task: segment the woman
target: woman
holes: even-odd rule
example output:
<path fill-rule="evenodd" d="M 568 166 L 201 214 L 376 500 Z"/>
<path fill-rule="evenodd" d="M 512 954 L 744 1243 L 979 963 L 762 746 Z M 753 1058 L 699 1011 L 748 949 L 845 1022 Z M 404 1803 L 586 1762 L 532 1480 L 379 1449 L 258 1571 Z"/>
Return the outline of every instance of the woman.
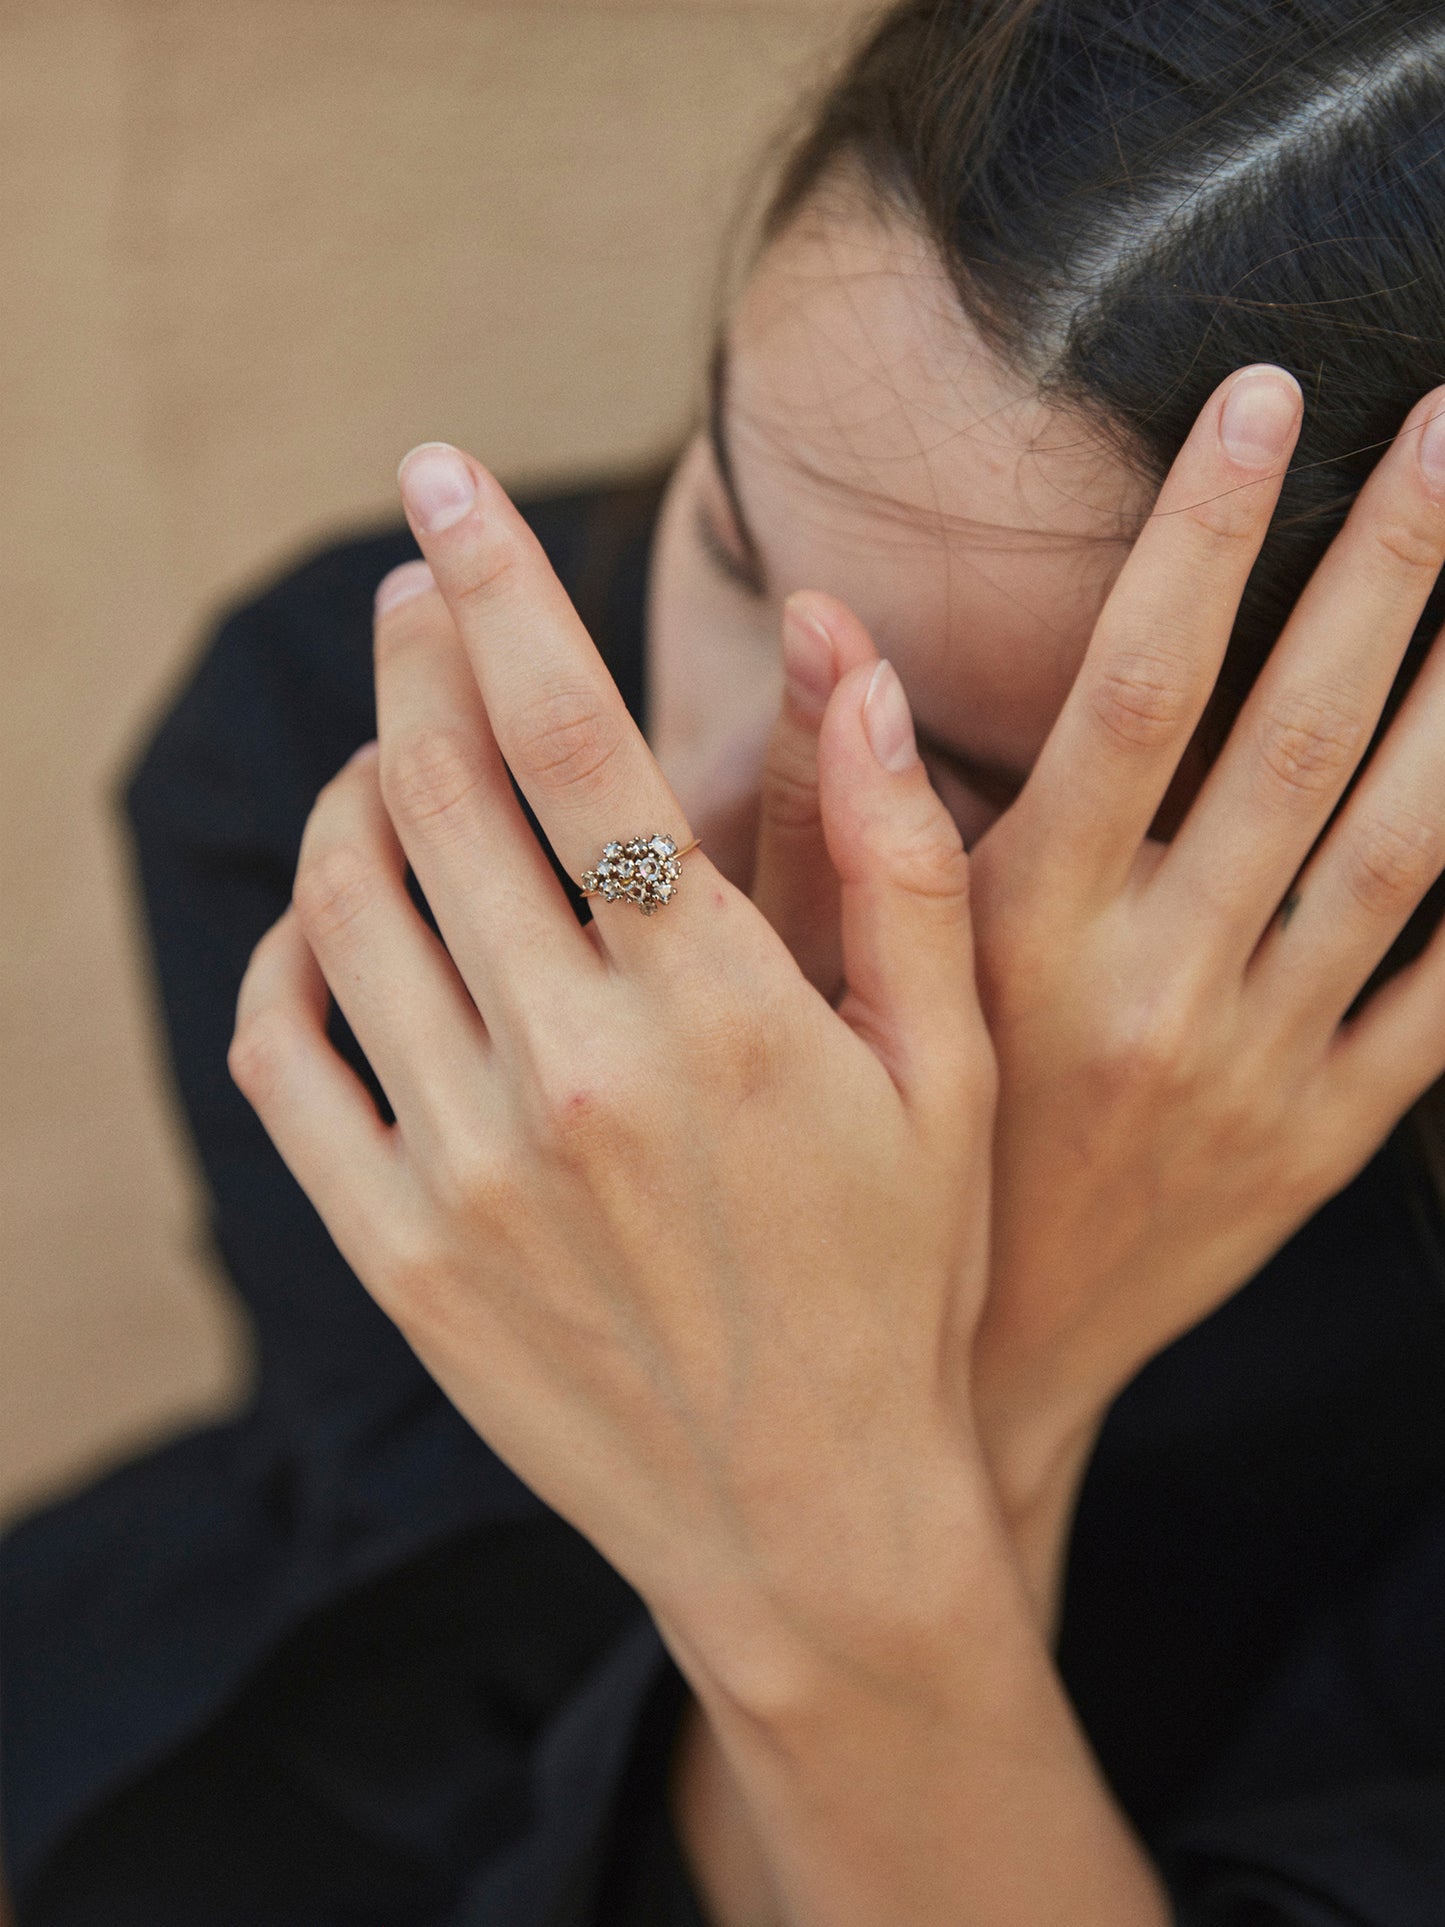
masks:
<path fill-rule="evenodd" d="M 1445 1069 L 1437 908 L 1440 564 L 1445 552 L 1437 184 L 1443 48 L 1423 8 L 959 7 L 902 6 L 865 42 L 791 157 L 715 361 L 711 414 L 642 523 L 649 599 L 642 661 L 637 540 L 591 584 L 578 569 L 578 501 L 515 510 L 475 460 L 429 445 L 402 465 L 411 533 L 323 557 L 229 626 L 135 786 L 180 1069 L 218 1199 L 221 1246 L 256 1298 L 264 1368 L 257 1416 L 168 1464 L 214 1535 L 201 1557 L 160 1544 L 133 1611 L 201 1569 L 212 1650 L 169 1659 L 159 1708 L 134 1663 L 107 1676 L 113 1730 L 11 1821 L 33 1918 L 871 1921 L 1435 1921 L 1445 1900 L 1445 1690 L 1433 1631 L 1443 1579 L 1439 1215 L 1406 1113 Z M 480 1450 L 388 1340 L 216 1071 L 216 1022 L 246 928 L 232 1072 L 352 1268 L 496 1456 Z M 599 845 L 643 830 L 701 837 L 654 916 L 609 898 Z M 192 847 L 187 936 L 167 944 L 180 818 Z M 156 1471 L 115 1482 L 101 1516 L 133 1530 Z M 35 1563 L 62 1569 L 76 1514 L 32 1527 Z M 376 736 L 358 694 L 375 587 Z M 327 1040 L 330 993 L 355 1034 Z"/>

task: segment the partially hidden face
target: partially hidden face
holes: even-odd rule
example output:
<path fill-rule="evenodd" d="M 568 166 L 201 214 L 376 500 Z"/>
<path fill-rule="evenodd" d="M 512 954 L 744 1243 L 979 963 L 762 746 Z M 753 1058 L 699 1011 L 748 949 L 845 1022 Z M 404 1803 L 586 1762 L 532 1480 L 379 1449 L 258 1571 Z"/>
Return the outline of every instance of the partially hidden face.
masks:
<path fill-rule="evenodd" d="M 845 185 L 816 193 L 758 259 L 723 330 L 708 416 L 688 442 L 668 486 L 657 531 L 648 599 L 649 741 L 711 859 L 745 889 L 750 876 L 760 769 L 781 698 L 781 602 L 796 588 L 823 589 L 847 602 L 897 669 L 913 709 L 921 752 L 937 789 L 970 846 L 1011 801 L 1046 737 L 1155 490 L 1079 427 L 1004 373 L 971 329 L 933 248 L 909 223 L 877 212 Z"/>

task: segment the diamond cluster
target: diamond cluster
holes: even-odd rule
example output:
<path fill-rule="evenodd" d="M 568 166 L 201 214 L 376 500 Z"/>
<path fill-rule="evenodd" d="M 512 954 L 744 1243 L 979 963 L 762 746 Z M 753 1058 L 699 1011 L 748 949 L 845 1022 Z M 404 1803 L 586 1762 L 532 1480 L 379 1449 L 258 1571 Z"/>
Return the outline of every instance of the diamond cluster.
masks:
<path fill-rule="evenodd" d="M 582 887 L 611 901 L 621 900 L 634 902 L 645 915 L 651 915 L 673 895 L 682 870 L 675 841 L 667 835 L 637 836 L 625 842 L 612 841 L 606 844 L 596 868 L 583 872 Z"/>

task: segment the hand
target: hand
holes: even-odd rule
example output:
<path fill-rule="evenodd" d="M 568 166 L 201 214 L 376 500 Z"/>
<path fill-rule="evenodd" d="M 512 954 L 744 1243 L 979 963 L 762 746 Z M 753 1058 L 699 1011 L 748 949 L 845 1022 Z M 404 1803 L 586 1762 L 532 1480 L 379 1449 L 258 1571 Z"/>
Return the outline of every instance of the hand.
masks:
<path fill-rule="evenodd" d="M 349 1262 L 463 1413 L 528 1484 L 597 1545 L 700 1661 L 763 1691 L 775 1634 L 846 1648 L 953 1605 L 952 1545 L 964 1555 L 975 1490 L 967 1420 L 969 1343 L 985 1279 L 993 1070 L 973 981 L 965 853 L 919 762 L 884 768 L 870 748 L 864 670 L 840 684 L 827 724 L 822 810 L 840 888 L 845 993 L 835 1011 L 809 984 L 762 914 L 696 850 L 685 858 L 676 897 L 653 918 L 599 898 L 581 927 L 510 790 L 508 766 L 571 875 L 592 864 L 606 835 L 689 828 L 541 549 L 492 476 L 457 452 L 426 448 L 403 465 L 407 510 L 426 557 L 383 584 L 375 635 L 380 748 L 361 752 L 322 793 L 306 827 L 292 907 L 259 944 L 241 988 L 231 1070 Z M 396 1114 L 388 1127 L 324 1034 L 333 994 Z M 437 919 L 443 948 L 407 895 L 408 861 Z"/>
<path fill-rule="evenodd" d="M 1108 1403 L 1142 1364 L 1235 1291 L 1319 1206 L 1357 1173 L 1409 1105 L 1445 1070 L 1445 935 L 1347 1020 L 1348 1011 L 1445 861 L 1445 656 L 1437 647 L 1335 822 L 1445 555 L 1445 478 L 1430 480 L 1419 464 L 1423 425 L 1445 407 L 1445 391 L 1434 391 L 1412 410 L 1299 601 L 1212 771 L 1170 843 L 1151 837 L 1211 691 L 1299 429 L 1298 388 L 1277 370 L 1288 401 L 1277 450 L 1254 463 L 1230 456 L 1218 428 L 1233 376 L 1208 400 L 1102 610 L 1077 680 L 1020 798 L 972 849 L 979 985 L 1000 1068 L 991 1285 L 976 1348 L 977 1417 L 1011 1511 L 1044 1504 L 1052 1585 L 1072 1491 Z M 770 918 L 786 925 L 801 783 L 790 779 L 784 831 L 762 821 L 756 897 Z M 835 663 L 849 673 L 875 652 L 857 620 L 835 599 L 809 593 L 795 605 L 825 624 Z M 831 968 L 826 929 L 787 935 L 824 986 Z M 774 760 L 805 767 L 797 716 L 780 724 Z"/>

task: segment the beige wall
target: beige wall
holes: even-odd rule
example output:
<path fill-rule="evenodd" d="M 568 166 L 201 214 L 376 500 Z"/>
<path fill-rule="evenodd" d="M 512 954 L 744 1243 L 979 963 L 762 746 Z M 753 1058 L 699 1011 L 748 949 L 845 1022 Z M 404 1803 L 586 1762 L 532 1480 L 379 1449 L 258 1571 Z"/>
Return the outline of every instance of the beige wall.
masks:
<path fill-rule="evenodd" d="M 160 1071 L 109 787 L 214 607 L 313 536 L 395 512 L 394 465 L 405 448 L 429 436 L 466 442 L 513 484 L 648 456 L 677 436 L 692 404 L 717 244 L 745 163 L 847 27 L 848 0 L 487 5 L 478 0 L 34 0 L 0 0 L 0 536 L 2 544 L 0 771 L 4 810 L 0 1150 L 0 1508 L 9 1511 L 238 1396 L 246 1346 L 200 1253 L 194 1182 Z"/>

